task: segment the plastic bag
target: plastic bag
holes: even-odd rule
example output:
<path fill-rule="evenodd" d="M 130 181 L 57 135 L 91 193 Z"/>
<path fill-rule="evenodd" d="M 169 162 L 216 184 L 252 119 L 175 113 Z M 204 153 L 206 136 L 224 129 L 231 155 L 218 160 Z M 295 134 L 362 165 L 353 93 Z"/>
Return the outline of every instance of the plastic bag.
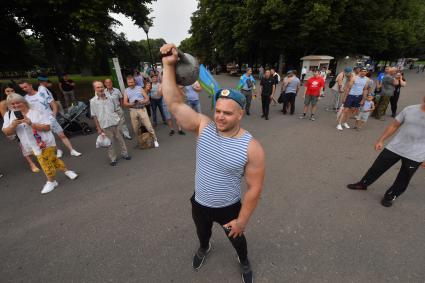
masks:
<path fill-rule="evenodd" d="M 111 146 L 111 141 L 106 135 L 102 134 L 100 135 L 99 135 L 96 141 L 96 148 L 104 147 L 107 148 Z"/>

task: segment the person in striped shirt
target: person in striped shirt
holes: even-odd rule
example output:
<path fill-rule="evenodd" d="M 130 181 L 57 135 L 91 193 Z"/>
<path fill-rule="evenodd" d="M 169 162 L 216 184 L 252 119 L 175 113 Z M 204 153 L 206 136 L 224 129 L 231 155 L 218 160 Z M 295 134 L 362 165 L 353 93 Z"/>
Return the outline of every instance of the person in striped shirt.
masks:
<path fill-rule="evenodd" d="M 162 88 L 164 97 L 168 107 L 182 127 L 197 134 L 196 166 L 195 179 L 195 192 L 191 199 L 192 207 L 192 215 L 196 228 L 200 246 L 193 258 L 192 266 L 196 270 L 200 268 L 211 248 L 210 240 L 213 222 L 219 223 L 230 240 L 238 255 L 243 282 L 253 282 L 253 275 L 247 255 L 247 244 L 244 232 L 250 218 L 258 202 L 263 186 L 265 170 L 265 155 L 261 144 L 247 131 L 240 127 L 240 123 L 243 116 L 246 99 L 244 95 L 234 90 L 224 89 L 218 91 L 215 96 L 216 101 L 214 117 L 213 121 L 208 117 L 193 110 L 185 103 L 176 82 L 176 75 L 175 66 L 178 60 L 178 54 L 174 44 L 165 44 L 160 50 L 164 67 Z M 245 179 L 247 188 L 242 201 L 241 192 L 241 185 L 243 176 Z"/>

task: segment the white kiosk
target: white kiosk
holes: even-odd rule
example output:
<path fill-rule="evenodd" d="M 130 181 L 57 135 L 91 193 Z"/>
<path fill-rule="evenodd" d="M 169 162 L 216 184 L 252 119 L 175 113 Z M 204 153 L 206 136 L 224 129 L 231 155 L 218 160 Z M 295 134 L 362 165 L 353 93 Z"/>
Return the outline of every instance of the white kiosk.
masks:
<path fill-rule="evenodd" d="M 302 62 L 302 68 L 306 67 L 307 69 L 307 74 L 305 79 L 308 79 L 311 75 L 313 70 L 321 70 L 324 66 L 327 70 L 329 67 L 330 61 L 334 59 L 334 57 L 325 55 L 309 55 L 301 58 L 300 59 Z"/>

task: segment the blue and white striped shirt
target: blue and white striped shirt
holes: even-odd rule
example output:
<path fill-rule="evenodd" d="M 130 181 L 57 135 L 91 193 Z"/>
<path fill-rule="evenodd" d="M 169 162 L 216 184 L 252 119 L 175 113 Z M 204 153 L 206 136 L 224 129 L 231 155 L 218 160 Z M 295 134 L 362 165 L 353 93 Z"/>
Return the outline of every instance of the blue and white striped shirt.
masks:
<path fill-rule="evenodd" d="M 223 137 L 219 135 L 215 124 L 211 121 L 198 137 L 195 183 L 195 201 L 204 206 L 216 208 L 225 207 L 240 201 L 241 197 L 241 183 L 248 157 L 248 146 L 253 136 L 247 130 L 241 137 L 233 138 Z"/>

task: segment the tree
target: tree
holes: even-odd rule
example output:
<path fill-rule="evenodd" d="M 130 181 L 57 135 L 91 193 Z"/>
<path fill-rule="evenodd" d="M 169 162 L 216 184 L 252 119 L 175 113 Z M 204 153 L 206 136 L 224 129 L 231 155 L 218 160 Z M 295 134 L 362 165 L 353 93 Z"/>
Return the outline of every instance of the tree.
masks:
<path fill-rule="evenodd" d="M 141 26 L 146 22 L 150 22 L 148 15 L 150 12 L 146 5 L 152 0 L 137 0 L 133 1 L 117 0 L 62 0 L 58 1 L 42 0 L 37 1 L 25 0 L 16 0 L 2 3 L 1 11 L 8 19 L 6 28 L 22 33 L 24 31 L 29 30 L 34 36 L 44 43 L 44 47 L 58 74 L 64 72 L 64 63 L 63 58 L 66 58 L 70 47 L 77 47 L 81 52 L 77 53 L 86 56 L 89 46 L 97 41 L 111 40 L 114 34 L 111 29 L 112 25 L 119 23 L 110 16 L 110 12 L 121 13 L 132 18 L 137 25 Z M 6 45 L 5 53 L 10 52 L 13 47 Z M 86 58 L 82 58 L 84 63 Z"/>
<path fill-rule="evenodd" d="M 235 60 L 241 63 L 276 63 L 281 54 L 285 55 L 286 65 L 295 68 L 299 68 L 299 57 L 310 54 L 328 54 L 336 57 L 357 54 L 369 55 L 377 59 L 393 59 L 423 54 L 425 46 L 425 0 L 377 0 L 373 1 L 363 0 L 354 1 L 344 0 L 285 0 L 246 0 L 242 1 L 230 0 L 199 0 L 198 7 L 192 17 L 190 44 L 194 54 L 199 56 L 205 61 L 211 61 L 216 56 L 227 62 Z M 213 53 L 215 48 L 219 54 Z"/>

